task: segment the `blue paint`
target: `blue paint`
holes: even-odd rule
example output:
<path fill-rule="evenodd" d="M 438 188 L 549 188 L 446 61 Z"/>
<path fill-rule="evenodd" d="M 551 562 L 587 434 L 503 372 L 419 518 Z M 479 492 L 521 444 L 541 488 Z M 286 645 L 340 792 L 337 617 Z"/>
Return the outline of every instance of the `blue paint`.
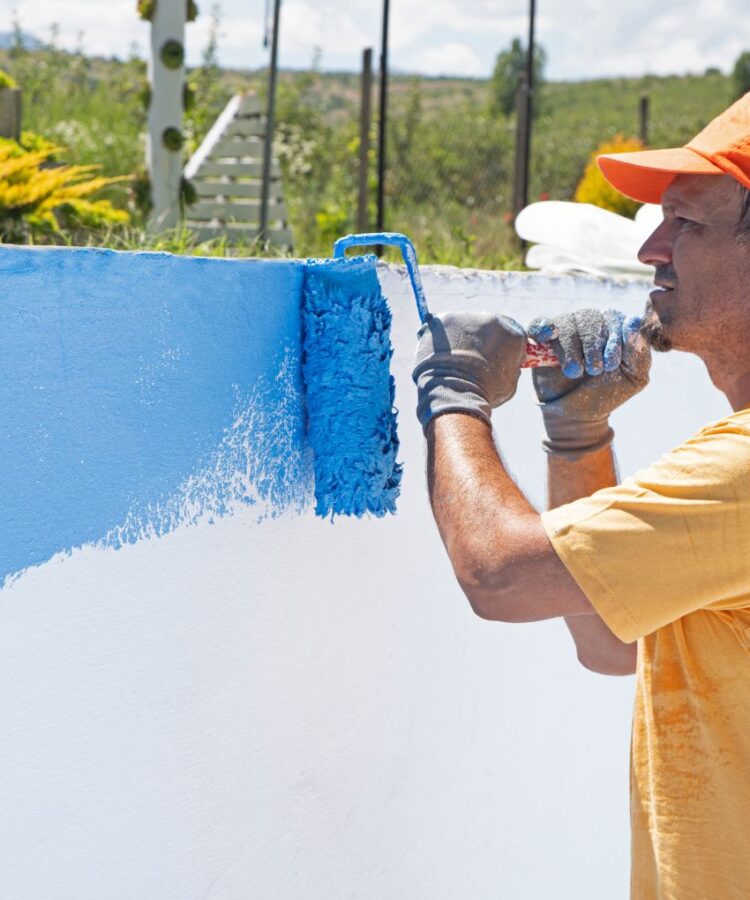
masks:
<path fill-rule="evenodd" d="M 624 318 L 622 326 L 623 343 L 632 343 L 640 332 L 643 322 L 643 317 L 636 315 L 632 315 Z"/>
<path fill-rule="evenodd" d="M 303 372 L 306 391 L 309 428 L 308 439 L 314 453 L 316 513 L 321 516 L 373 514 L 379 516 L 395 511 L 402 471 L 396 460 L 399 444 L 396 431 L 395 384 L 389 370 L 392 349 L 390 341 L 391 315 L 376 276 L 375 257 L 310 261 L 306 267 L 303 306 Z"/>
<path fill-rule="evenodd" d="M 311 464 L 304 438 L 304 412 L 300 364 L 300 308 L 304 264 L 296 261 L 246 261 L 176 257 L 166 254 L 127 254 L 95 249 L 38 249 L 2 247 L 0 251 L 0 408 L 3 417 L 0 432 L 0 585 L 5 577 L 85 543 L 116 543 L 167 531 L 184 521 L 225 514 L 234 505 L 267 501 L 275 510 L 304 503 L 310 488 Z"/>
<path fill-rule="evenodd" d="M 609 329 L 607 339 L 603 351 L 603 370 L 607 372 L 616 371 L 620 366 L 622 359 L 622 344 L 626 336 L 623 326 L 624 326 L 625 315 L 618 311 L 612 310 L 611 314 L 614 320 Z"/>
<path fill-rule="evenodd" d="M 570 379 L 579 379 L 583 374 L 583 368 L 578 360 L 572 358 L 567 360 L 562 369 L 564 375 Z"/>
<path fill-rule="evenodd" d="M 545 319 L 539 319 L 531 323 L 528 329 L 528 333 L 531 338 L 538 343 L 547 343 L 558 337 L 558 329 L 551 320 Z"/>

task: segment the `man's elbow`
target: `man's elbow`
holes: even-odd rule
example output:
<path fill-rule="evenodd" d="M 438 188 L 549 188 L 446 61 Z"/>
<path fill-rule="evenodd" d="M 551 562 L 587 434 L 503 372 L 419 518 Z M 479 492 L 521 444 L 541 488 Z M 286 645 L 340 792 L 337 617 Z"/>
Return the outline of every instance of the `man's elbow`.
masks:
<path fill-rule="evenodd" d="M 538 568 L 538 553 L 534 552 L 536 547 L 534 526 L 538 517 L 529 515 L 529 520 L 517 521 L 503 531 L 502 540 L 493 540 L 480 534 L 463 535 L 461 540 L 447 548 L 458 582 L 476 615 L 487 620 L 514 623 L 533 621 L 535 617 L 532 608 L 533 604 L 528 604 L 529 571 Z"/>
<path fill-rule="evenodd" d="M 508 565 L 494 565 L 490 567 L 481 563 L 455 571 L 457 580 L 469 602 L 474 613 L 479 617 L 486 620 L 513 623 L 528 621 L 528 616 L 523 616 L 523 605 L 513 601 L 517 595 L 512 576 L 512 567 Z"/>
<path fill-rule="evenodd" d="M 595 657 L 589 656 L 579 651 L 577 655 L 579 663 L 588 670 L 595 673 L 611 676 L 623 676 L 635 674 L 637 662 L 637 653 L 635 645 L 628 645 L 623 651 L 615 655 L 604 657 Z"/>

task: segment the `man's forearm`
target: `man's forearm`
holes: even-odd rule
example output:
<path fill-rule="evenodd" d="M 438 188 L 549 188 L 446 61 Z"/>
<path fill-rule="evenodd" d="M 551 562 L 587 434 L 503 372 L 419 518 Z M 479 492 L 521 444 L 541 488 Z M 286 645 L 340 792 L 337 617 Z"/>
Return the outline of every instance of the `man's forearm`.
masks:
<path fill-rule="evenodd" d="M 616 484 L 618 480 L 612 449 L 608 447 L 574 461 L 552 455 L 548 456 L 548 507 L 553 508 L 592 494 L 599 490 Z M 636 656 L 636 644 L 624 644 L 607 627 L 598 615 L 565 617 L 566 624 L 575 642 L 579 660 L 587 667 L 604 674 L 630 674 L 635 670 Z"/>
<path fill-rule="evenodd" d="M 505 470 L 499 458 L 489 426 L 472 415 L 438 416 L 431 422 L 427 432 L 428 462 L 428 486 L 433 512 L 439 532 L 460 582 L 467 580 L 474 574 L 502 567 L 503 554 L 513 557 L 517 553 L 518 523 L 528 517 L 539 516 Z"/>
<path fill-rule="evenodd" d="M 593 611 L 590 603 L 562 564 L 551 545 L 539 515 L 507 472 L 496 449 L 489 425 L 481 419 L 465 414 L 446 414 L 434 418 L 427 428 L 429 492 L 435 519 L 459 583 L 476 613 L 484 618 L 509 622 L 523 622 L 567 615 L 587 616 Z"/>

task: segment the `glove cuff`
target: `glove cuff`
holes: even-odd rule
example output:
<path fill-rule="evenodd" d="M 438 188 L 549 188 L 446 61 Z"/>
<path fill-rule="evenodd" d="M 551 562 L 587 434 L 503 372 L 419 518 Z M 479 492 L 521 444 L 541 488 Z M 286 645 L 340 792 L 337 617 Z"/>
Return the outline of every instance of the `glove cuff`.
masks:
<path fill-rule="evenodd" d="M 543 447 L 546 453 L 574 461 L 611 445 L 614 435 L 613 429 L 609 425 L 609 416 L 593 420 L 583 420 L 560 416 L 546 411 L 543 404 L 542 409 L 547 436 L 543 443 Z"/>
<path fill-rule="evenodd" d="M 491 425 L 491 407 L 487 397 L 478 385 L 467 379 L 453 375 L 443 375 L 433 372 L 424 372 L 417 378 L 418 394 L 417 416 L 425 434 L 428 424 L 435 416 L 450 412 L 468 413 L 482 419 Z"/>

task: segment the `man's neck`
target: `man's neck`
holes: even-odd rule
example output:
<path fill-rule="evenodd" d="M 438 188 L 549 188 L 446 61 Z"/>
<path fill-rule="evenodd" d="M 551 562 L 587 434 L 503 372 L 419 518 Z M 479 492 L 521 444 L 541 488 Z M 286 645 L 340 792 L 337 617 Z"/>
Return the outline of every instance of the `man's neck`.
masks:
<path fill-rule="evenodd" d="M 706 363 L 709 374 L 714 385 L 725 394 L 732 408 L 735 412 L 750 406 L 750 370 L 737 374 L 736 364 L 733 371 L 727 367 L 717 367 Z"/>

